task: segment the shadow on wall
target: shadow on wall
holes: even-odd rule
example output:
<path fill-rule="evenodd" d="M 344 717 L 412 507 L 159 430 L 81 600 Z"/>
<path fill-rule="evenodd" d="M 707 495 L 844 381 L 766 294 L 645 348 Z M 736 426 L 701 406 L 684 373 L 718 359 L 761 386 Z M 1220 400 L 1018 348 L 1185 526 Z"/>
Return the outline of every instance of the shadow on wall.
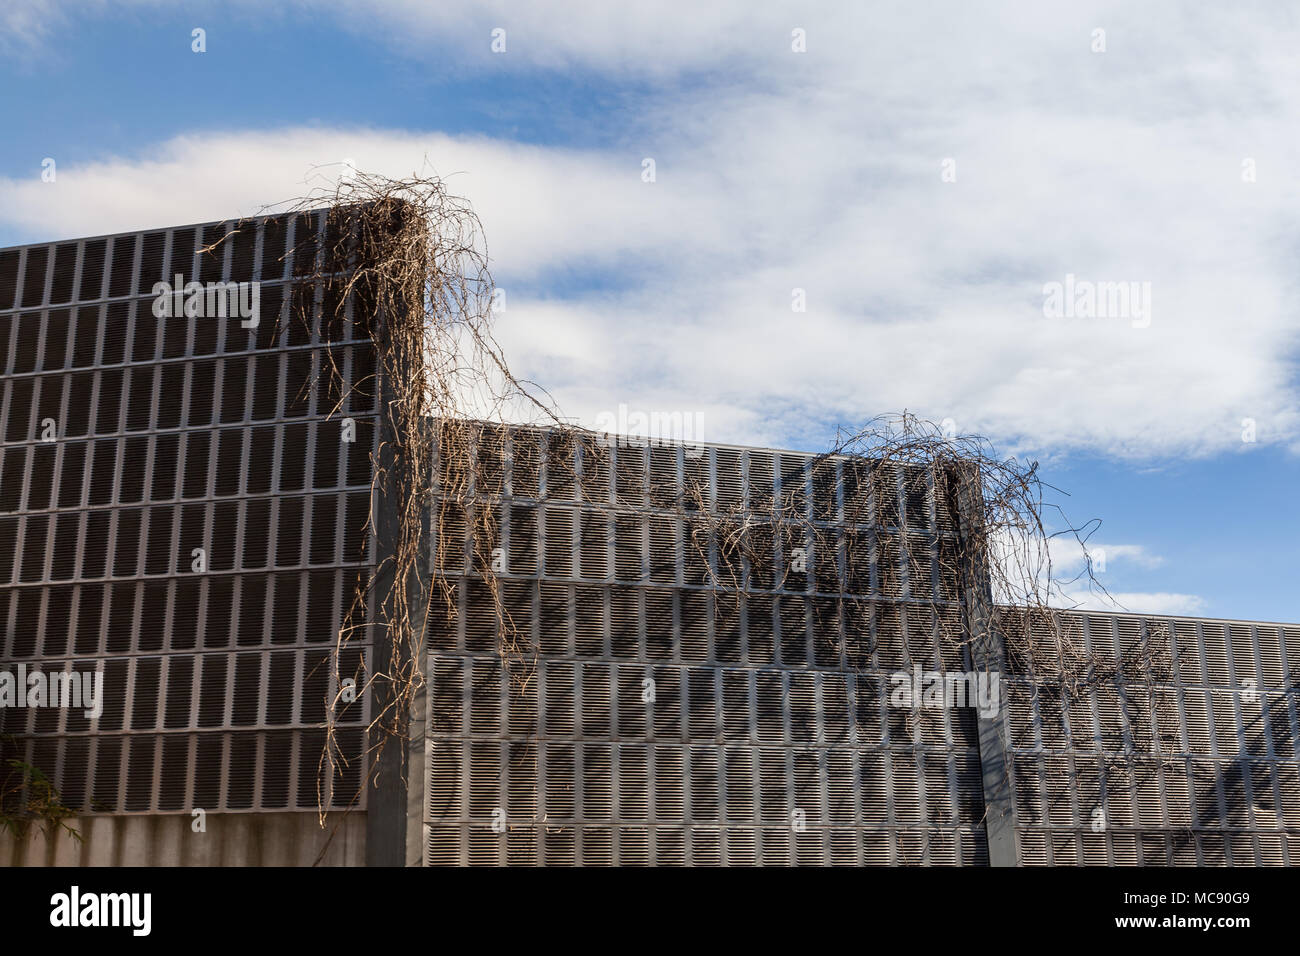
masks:
<path fill-rule="evenodd" d="M 277 813 L 208 813 L 205 832 L 195 834 L 190 814 L 81 815 L 70 821 L 81 837 L 80 841 L 61 830 L 51 834 L 36 822 L 28 826 L 21 837 L 0 831 L 0 866 L 364 866 L 366 818 L 364 812 L 337 815 L 330 822 L 331 830 L 321 830 L 315 812 L 281 812 Z"/>

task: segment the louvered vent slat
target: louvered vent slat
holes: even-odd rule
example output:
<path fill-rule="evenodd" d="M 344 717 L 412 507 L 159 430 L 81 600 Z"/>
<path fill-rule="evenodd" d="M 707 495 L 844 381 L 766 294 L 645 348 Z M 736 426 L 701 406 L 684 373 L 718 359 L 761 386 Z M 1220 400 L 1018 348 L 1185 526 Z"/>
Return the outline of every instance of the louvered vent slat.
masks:
<path fill-rule="evenodd" d="M 317 213 L 294 220 L 271 217 L 61 243 L 0 252 L 0 288 L 15 287 L 21 262 L 20 301 L 0 302 L 0 341 L 16 343 L 0 355 L 5 423 L 0 468 L 0 658 L 47 671 L 66 667 L 104 672 L 105 711 L 98 721 L 54 710 L 0 715 L 0 731 L 30 735 L 45 770 L 73 809 L 112 813 L 315 809 L 324 702 L 336 690 L 326 648 L 331 647 L 355 587 L 376 561 L 366 528 L 376 405 L 373 387 L 350 388 L 374 372 L 373 342 L 362 323 L 323 323 L 318 305 L 309 324 L 282 337 L 288 301 L 312 302 L 316 291 L 308 282 L 284 282 L 279 257 L 323 223 Z M 155 318 L 152 285 L 177 273 L 196 281 L 260 282 L 260 322 L 249 330 L 236 318 Z M 345 807 L 357 793 L 364 761 L 357 760 L 323 786 L 328 805 Z M 348 754 L 361 755 L 365 708 L 355 705 L 343 718 L 340 742 Z M 362 626 L 344 669 L 364 675 L 368 634 Z M 345 376 L 344 389 L 318 374 L 327 361 Z M 353 419 L 356 441 L 343 441 L 340 418 Z M 46 417 L 55 422 L 55 441 L 41 440 Z"/>
<path fill-rule="evenodd" d="M 1042 863 L 1049 844 L 1054 863 L 1061 864 L 1061 848 L 1078 848 L 1086 865 L 1270 865 L 1289 862 L 1285 832 L 1296 827 L 1296 762 L 1290 709 L 1266 688 L 1282 682 L 1287 630 L 1269 625 L 1187 620 L 1164 621 L 1121 614 L 1080 617 L 1097 670 L 1069 700 L 1056 700 L 1050 682 L 1038 685 L 1036 717 L 1026 706 L 1019 680 L 1011 684 L 1008 710 L 1015 767 L 1021 861 Z M 1072 755 L 1074 776 L 1052 770 L 1053 756 L 1034 761 L 1040 737 L 1043 749 Z M 1024 616 L 1007 608 L 1000 612 L 1004 629 L 1018 628 Z M 1063 615 L 1060 634 L 1067 645 L 1074 641 L 1074 615 Z M 1083 756 L 1094 747 L 1094 723 L 1104 758 L 1094 765 Z M 1057 713 L 1063 713 L 1068 737 L 1057 731 Z"/>
<path fill-rule="evenodd" d="M 511 575 L 531 571 L 535 548 L 541 592 L 535 612 L 521 603 L 514 625 L 537 633 L 541 657 L 526 690 L 485 683 L 491 709 L 465 702 L 473 720 L 435 715 L 434 734 L 452 750 L 486 736 L 538 749 L 539 760 L 505 774 L 515 788 L 531 777 L 538 802 L 516 801 L 493 848 L 490 817 L 442 798 L 428 844 L 428 862 L 514 862 L 530 859 L 529 850 L 511 851 L 517 830 L 534 833 L 539 862 L 691 864 L 912 862 L 987 864 L 975 722 L 917 708 L 905 713 L 888 704 L 888 673 L 912 665 L 961 669 L 961 650 L 942 643 L 940 633 L 955 630 L 957 608 L 907 609 L 902 600 L 957 597 L 938 557 L 934 503 L 924 479 L 905 498 L 900 471 L 842 476 L 839 461 L 754 450 L 595 443 L 520 427 L 503 442 L 518 469 L 517 448 L 539 448 L 541 501 L 532 544 L 530 479 L 505 485 Z M 436 684 L 493 659 L 497 633 L 485 594 L 464 565 L 439 564 L 463 584 L 462 620 L 433 622 L 434 710 L 455 708 L 462 693 L 439 693 Z M 770 521 L 777 500 L 823 526 L 816 541 Z M 872 524 L 877 508 L 892 517 L 889 544 L 881 549 Z M 458 764 L 442 761 L 430 773 L 456 775 Z M 888 503 L 871 503 L 872 486 Z M 513 538 L 523 524 L 527 544 Z"/>

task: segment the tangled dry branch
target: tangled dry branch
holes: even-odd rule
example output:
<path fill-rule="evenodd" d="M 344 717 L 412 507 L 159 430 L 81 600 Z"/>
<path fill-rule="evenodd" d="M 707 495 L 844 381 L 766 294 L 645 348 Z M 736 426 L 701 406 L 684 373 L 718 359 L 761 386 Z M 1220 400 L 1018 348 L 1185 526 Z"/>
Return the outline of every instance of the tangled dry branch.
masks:
<path fill-rule="evenodd" d="M 344 650 L 367 627 L 380 626 L 374 667 L 361 684 L 376 703 L 369 717 L 370 757 L 404 735 L 405 718 L 423 683 L 424 632 L 429 613 L 457 617 L 457 577 L 446 570 L 466 561 L 492 608 L 500 664 L 517 696 L 528 694 L 539 651 L 513 620 L 498 576 L 505 466 L 500 424 L 543 425 L 547 439 L 532 446 L 512 445 L 512 473 L 548 469 L 547 495 L 583 500 L 602 482 L 610 437 L 567 424 L 542 390 L 513 376 L 491 330 L 494 289 L 480 223 L 471 208 L 436 178 L 357 175 L 324 196 L 316 194 L 290 206 L 292 215 L 327 206 L 326 242 L 296 248 L 299 280 L 319 287 L 318 297 L 298 297 L 289 320 L 310 323 L 324 302 L 323 324 L 376 315 L 382 436 L 375 455 L 373 528 L 384 539 L 381 565 L 355 596 L 350 622 L 338 633 L 333 702 L 321 778 L 337 773 L 350 758 L 337 741 L 338 719 L 350 702 Z M 1049 504 L 1036 465 L 1000 457 L 982 437 L 955 436 L 906 412 L 839 435 L 833 447 L 798 473 L 779 476 L 769 497 L 711 500 L 707 478 L 688 467 L 684 489 L 642 485 L 659 507 L 675 509 L 684 523 L 688 572 L 718 595 L 712 606 L 720 634 L 733 625 L 747 578 L 765 589 L 805 588 L 810 574 L 818 591 L 837 595 L 838 635 L 830 652 L 847 673 L 863 667 L 872 614 L 901 614 L 938 637 L 946 662 L 968 661 L 972 632 L 962 607 L 963 575 L 982 584 L 991 607 L 996 601 L 1009 670 L 1027 675 L 1048 705 L 1066 709 L 1088 692 L 1128 713 L 1129 736 L 1113 763 L 1119 781 L 1135 752 L 1160 760 L 1163 693 L 1171 669 L 1168 630 L 1155 623 L 1121 656 L 1088 646 L 1076 617 L 1061 613 L 1063 583 L 1053 574 L 1052 544 L 1062 536 L 1085 546 L 1087 528 L 1048 526 Z M 325 349 L 324 374 L 344 408 L 343 375 Z M 1081 576 L 1103 594 L 1087 560 Z M 843 487 L 834 487 L 837 459 Z"/>

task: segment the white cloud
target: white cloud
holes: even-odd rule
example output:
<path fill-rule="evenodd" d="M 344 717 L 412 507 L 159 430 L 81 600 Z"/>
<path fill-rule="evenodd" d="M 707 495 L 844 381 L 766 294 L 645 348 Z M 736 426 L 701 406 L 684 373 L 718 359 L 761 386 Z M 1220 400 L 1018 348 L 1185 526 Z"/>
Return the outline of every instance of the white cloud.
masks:
<path fill-rule="evenodd" d="M 1104 584 L 1106 574 L 1118 564 L 1122 570 L 1134 567 L 1146 570 L 1158 569 L 1164 562 L 1164 557 L 1152 553 L 1144 546 L 1136 544 L 1111 544 L 1091 540 L 1083 547 L 1072 535 L 1050 539 L 1050 549 L 1054 577 L 1065 580 L 1076 575 L 1086 575 L 1085 555 L 1091 558 L 1093 571 Z"/>
<path fill-rule="evenodd" d="M 1081 610 L 1104 611 L 1125 611 L 1137 614 L 1187 616 L 1195 616 L 1205 605 L 1205 601 L 1197 595 L 1163 592 L 1123 592 L 1110 595 L 1113 600 L 1107 601 L 1103 596 L 1091 595 L 1067 605 Z"/>
<path fill-rule="evenodd" d="M 0 221 L 38 239 L 233 216 L 302 192 L 306 168 L 351 156 L 361 168 L 407 174 L 428 159 L 479 209 L 509 305 L 501 335 L 517 370 L 551 388 L 563 407 L 582 418 L 625 402 L 642 407 L 711 412 L 710 439 L 778 443 L 788 434 L 907 408 L 1015 446 L 1144 458 L 1241 450 L 1241 419 L 1255 419 L 1260 443 L 1294 442 L 1300 420 L 1294 363 L 1300 328 L 1295 320 L 1293 264 L 1300 195 L 1286 179 L 1300 152 L 1300 62 L 1290 56 L 1298 35 L 1286 19 L 1215 11 L 1190 19 L 1175 5 L 1096 4 L 1067 10 L 1032 3 L 819 11 L 745 4 L 440 4 L 371 0 L 340 15 L 356 29 L 403 33 L 409 54 L 460 63 L 481 59 L 507 71 L 571 66 L 652 84 L 610 147 L 578 150 L 420 132 L 329 128 L 195 134 L 160 144 L 151 154 L 59 167 L 59 183 L 0 181 Z M 1123 320 L 1043 318 L 1043 285 L 1069 274 L 1091 281 L 1150 281 L 1154 313 L 1148 329 Z M 509 30 L 509 53 L 492 57 L 487 31 L 500 24 Z M 1108 52 L 1089 52 L 1091 29 L 1107 25 Z M 790 53 L 789 30 L 808 30 L 808 54 Z M 658 182 L 640 182 L 642 157 L 657 159 Z M 1242 158 L 1257 160 L 1259 182 L 1241 182 Z M 956 159 L 957 183 L 941 182 L 940 160 Z M 808 312 L 791 312 L 792 289 L 806 290 Z"/>
<path fill-rule="evenodd" d="M 590 152 L 543 148 L 477 138 L 359 129 L 286 129 L 273 132 L 181 135 L 138 157 L 116 157 L 82 165 L 60 164 L 56 183 L 0 179 L 4 208 L 0 218 L 32 235 L 68 235 L 150 227 L 257 213 L 269 204 L 333 188 L 346 156 L 360 169 L 401 177 L 420 171 L 448 177 L 453 189 L 469 197 L 486 225 L 490 249 L 503 277 L 533 279 L 544 269 L 586 263 L 588 267 L 614 268 L 622 258 L 649 255 L 667 243 L 676 217 L 687 215 L 688 196 L 665 204 L 639 188 L 639 166 L 619 168 L 615 159 Z M 700 232 L 695 241 L 715 249 L 724 237 Z"/>
<path fill-rule="evenodd" d="M 12 0 L 0 8 L 0 50 L 8 56 L 29 55 L 46 44 L 54 27 L 63 21 L 62 11 L 58 5 L 40 0 Z"/>
<path fill-rule="evenodd" d="M 1003 604 L 1035 603 L 1040 600 L 1054 607 L 1153 614 L 1192 614 L 1204 606 L 1204 600 L 1197 595 L 1132 590 L 1135 573 L 1153 571 L 1165 565 L 1164 557 L 1139 544 L 1112 544 L 1090 539 L 1085 549 L 1093 563 L 1091 579 L 1085 565 L 1085 550 L 1073 535 L 1063 535 L 1048 539 L 1045 552 L 1037 540 L 1008 529 L 1001 529 L 990 542 L 992 558 L 998 569 L 994 582 L 996 600 Z M 1045 559 L 1050 558 L 1050 576 Z"/>

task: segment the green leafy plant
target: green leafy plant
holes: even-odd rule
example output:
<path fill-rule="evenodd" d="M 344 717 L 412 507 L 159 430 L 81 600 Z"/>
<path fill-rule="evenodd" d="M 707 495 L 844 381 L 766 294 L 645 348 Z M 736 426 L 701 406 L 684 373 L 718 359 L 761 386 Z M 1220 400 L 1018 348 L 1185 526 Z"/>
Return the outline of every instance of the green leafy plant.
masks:
<path fill-rule="evenodd" d="M 31 823 L 38 822 L 49 836 L 63 830 L 80 843 L 83 837 L 69 821 L 75 818 L 76 812 L 66 805 L 60 792 L 42 770 L 29 762 L 16 758 L 10 758 L 5 761 L 5 770 L 0 779 L 0 830 L 7 831 L 17 838 L 23 837 Z"/>

